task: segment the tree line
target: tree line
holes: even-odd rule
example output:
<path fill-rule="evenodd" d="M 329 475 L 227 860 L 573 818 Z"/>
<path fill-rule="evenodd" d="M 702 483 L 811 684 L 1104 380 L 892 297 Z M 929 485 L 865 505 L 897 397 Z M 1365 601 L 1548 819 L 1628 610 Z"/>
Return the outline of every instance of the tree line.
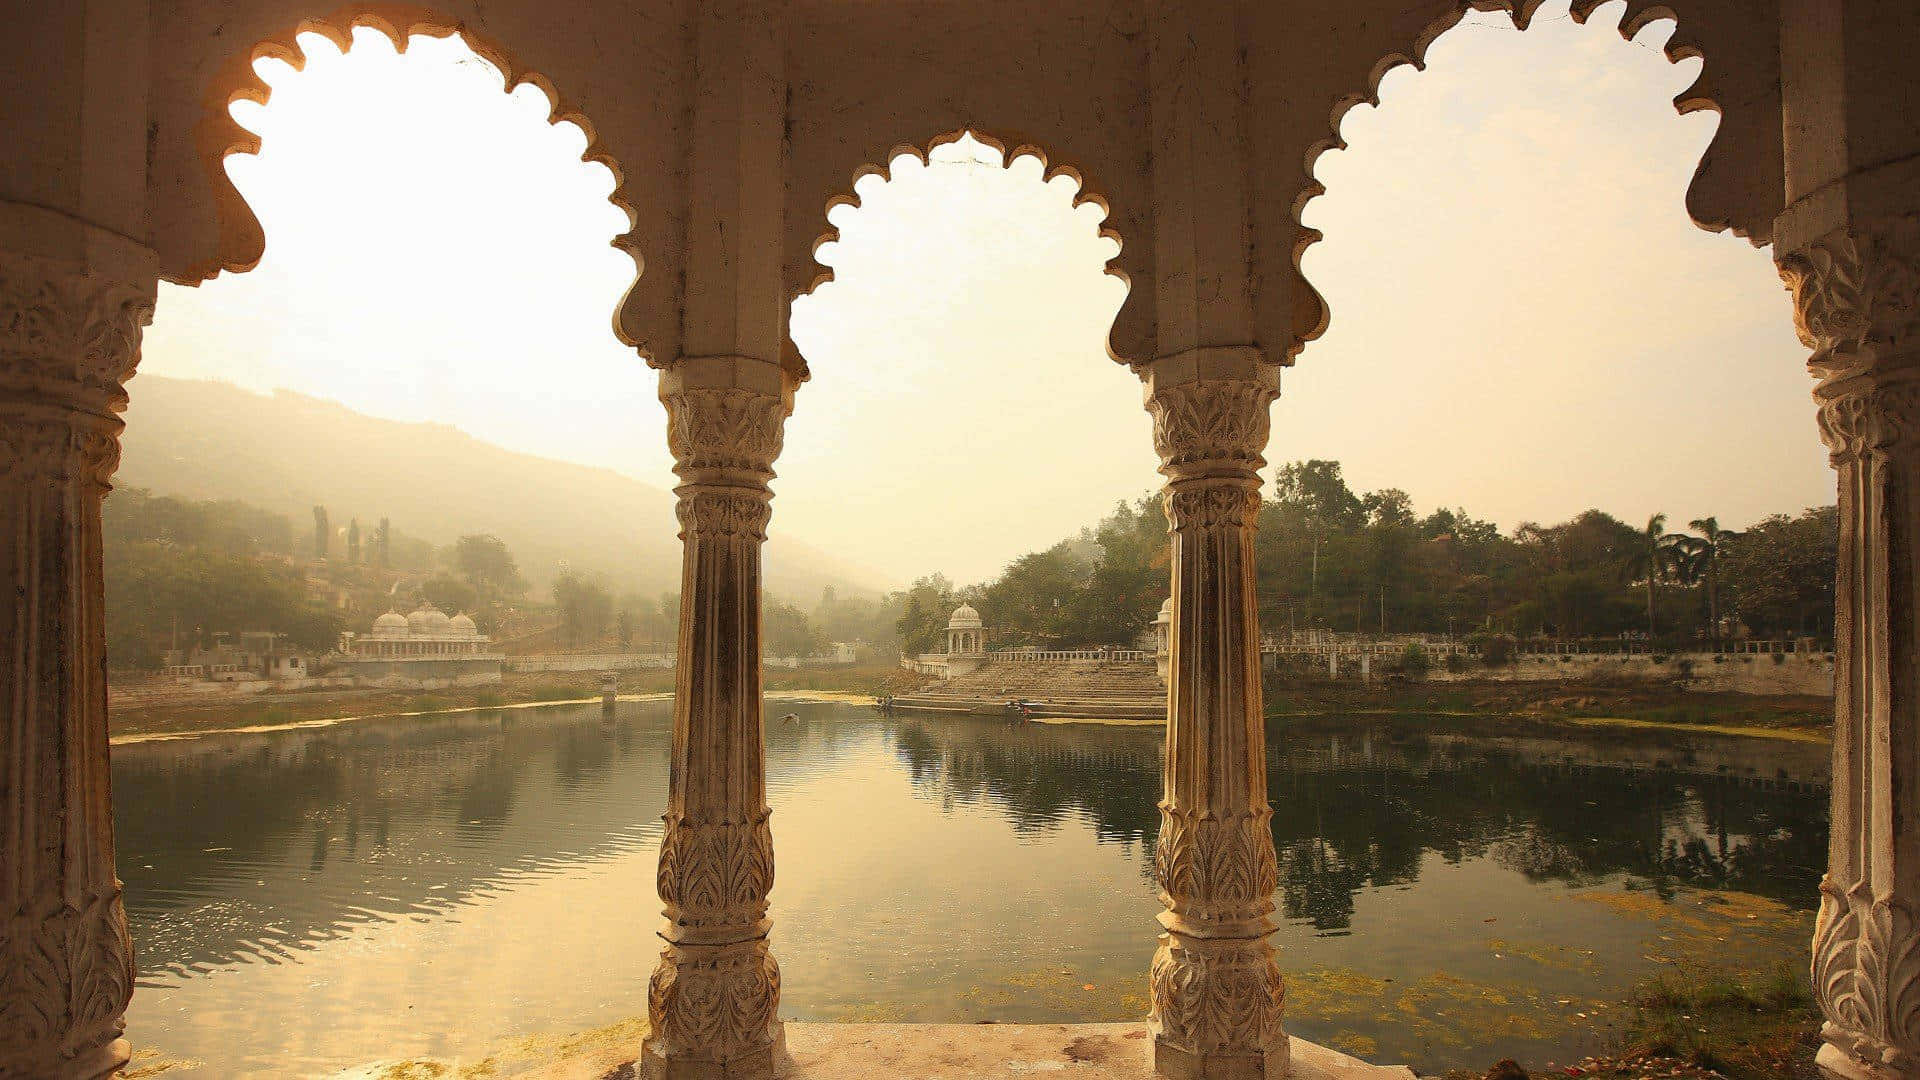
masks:
<path fill-rule="evenodd" d="M 157 496 L 138 488 L 121 488 L 105 501 L 102 519 L 108 656 L 113 667 L 148 669 L 160 666 L 164 651 L 177 641 L 182 648 L 207 642 L 215 632 L 266 629 L 283 632 L 294 645 L 311 650 L 331 648 L 344 624 L 340 616 L 312 597 L 304 574 L 290 555 L 294 530 L 286 517 L 236 501 L 199 501 Z"/>
<path fill-rule="evenodd" d="M 1565 639 L 1630 637 L 1673 646 L 1738 635 L 1831 638 L 1838 513 L 1832 505 L 1770 516 L 1743 531 L 1726 530 L 1712 514 L 1690 519 L 1686 530 L 1670 530 L 1668 514 L 1656 514 L 1639 527 L 1595 508 L 1553 525 L 1524 522 L 1509 533 L 1456 507 L 1419 515 L 1401 489 L 1353 492 L 1336 461 L 1304 459 L 1277 468 L 1272 496 L 1260 508 L 1254 553 L 1257 601 L 1265 632 L 1318 628 L 1367 634 L 1425 633 L 1543 635 Z M 995 645 L 1060 648 L 1133 642 L 1150 623 L 1168 592 L 1167 527 L 1157 497 L 1125 503 L 1075 537 L 1016 559 L 993 581 L 962 588 L 936 573 L 891 596 L 900 647 L 907 653 L 943 650 L 947 617 L 963 601 L 979 609 Z"/>
<path fill-rule="evenodd" d="M 383 517 L 364 543 L 353 524 L 337 530 L 316 507 L 314 530 L 297 532 L 289 517 L 235 500 L 206 501 L 156 495 L 139 488 L 122 488 L 106 501 L 103 514 L 109 653 L 114 668 L 149 670 L 160 666 L 168 649 L 211 644 L 216 633 L 261 630 L 280 632 L 293 647 L 316 653 L 332 650 L 344 629 L 365 630 L 371 619 L 390 608 L 405 610 L 422 599 L 449 613 L 468 612 L 484 634 L 516 629 L 550 619 L 561 646 L 588 649 L 671 648 L 678 629 L 679 594 L 620 590 L 603 575 L 569 568 L 552 581 L 550 599 L 533 592 L 507 543 L 488 533 L 467 534 L 444 546 L 404 534 Z M 868 640 L 883 603 L 877 598 L 836 599 L 830 589 L 814 612 L 770 596 L 762 603 L 766 651 L 783 656 L 817 655 L 834 640 Z"/>

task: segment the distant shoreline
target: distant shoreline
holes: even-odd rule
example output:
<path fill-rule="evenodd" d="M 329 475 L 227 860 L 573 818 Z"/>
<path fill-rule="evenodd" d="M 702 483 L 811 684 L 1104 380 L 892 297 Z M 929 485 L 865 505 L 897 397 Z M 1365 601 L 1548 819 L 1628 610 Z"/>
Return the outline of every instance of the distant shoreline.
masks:
<path fill-rule="evenodd" d="M 385 719 L 564 704 L 594 703 L 600 701 L 600 672 L 510 674 L 497 686 L 426 691 L 366 689 L 290 693 L 263 698 L 231 698 L 109 708 L 110 745 L 130 745 L 210 734 L 237 734 L 329 727 L 356 720 Z M 899 669 L 869 667 L 767 672 L 764 693 L 769 698 L 870 702 L 898 688 L 889 684 Z M 633 671 L 620 674 L 619 698 L 626 701 L 671 699 L 673 687 L 672 671 Z"/>
<path fill-rule="evenodd" d="M 1265 688 L 1269 722 L 1339 718 L 1448 717 L 1539 728 L 1692 733 L 1810 743 L 1831 742 L 1832 702 L 1826 699 L 1704 694 L 1647 686 L 1583 686 L 1575 684 L 1419 683 L 1397 685 L 1295 684 L 1274 680 Z M 122 746 L 216 734 L 246 734 L 331 727 L 356 721 L 599 702 L 600 673 L 512 674 L 499 686 L 440 691 L 353 690 L 279 695 L 269 698 L 133 706 L 110 710 L 110 744 Z M 767 671 L 764 692 L 768 698 L 873 704 L 880 696 L 905 692 L 921 681 L 892 667 Z M 672 671 L 622 672 L 618 697 L 623 701 L 670 700 L 673 690 Z M 1161 727 L 1163 720 L 1089 717 L 1031 719 L 1050 726 Z"/>

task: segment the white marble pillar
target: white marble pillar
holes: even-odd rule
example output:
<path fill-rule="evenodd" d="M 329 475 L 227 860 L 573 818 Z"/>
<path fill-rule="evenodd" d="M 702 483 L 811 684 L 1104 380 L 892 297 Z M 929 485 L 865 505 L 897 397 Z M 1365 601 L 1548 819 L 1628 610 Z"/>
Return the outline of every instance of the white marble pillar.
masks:
<path fill-rule="evenodd" d="M 133 988 L 133 957 L 115 867 L 109 780 L 101 509 L 118 457 L 125 382 L 135 368 L 142 331 L 153 315 L 154 277 L 132 281 L 62 262 L 0 251 L 0 557 L 5 563 L 6 585 L 0 613 L 0 805 L 0 1077 L 91 1078 L 108 1075 L 129 1060 L 123 1016 Z"/>
<path fill-rule="evenodd" d="M 684 552 L 670 783 L 657 886 L 664 905 L 663 951 L 649 986 L 650 1033 L 643 1052 L 643 1075 L 652 1080 L 758 1080 L 772 1076 L 783 1038 L 778 1015 L 780 973 L 768 946 L 768 897 L 775 864 L 764 781 L 764 731 L 761 668 L 761 550 L 770 516 L 772 465 L 781 447 L 784 420 L 791 413 L 795 379 L 777 365 L 740 356 L 683 358 L 661 374 L 661 396 L 669 411 L 668 437 L 681 483 L 676 489 Z"/>
<path fill-rule="evenodd" d="M 1830 854 L 1813 945 L 1812 978 L 1825 1021 L 1819 1063 L 1831 1075 L 1868 1080 L 1920 1077 L 1920 779 L 1920 514 L 1920 215 L 1908 215 L 1835 230 L 1784 254 L 1780 270 L 1794 291 L 1796 323 L 1818 383 L 1819 427 L 1838 475 L 1840 532 L 1836 590 L 1836 717 Z"/>
<path fill-rule="evenodd" d="M 1165 502 L 1172 533 L 1172 606 L 1167 747 L 1156 868 L 1165 931 L 1151 965 L 1150 988 L 1156 1072 L 1169 1080 L 1257 1080 L 1286 1075 L 1289 1043 L 1282 1026 L 1282 982 L 1269 938 L 1279 873 L 1269 823 L 1252 544 L 1271 401 L 1278 395 L 1279 370 L 1250 348 L 1196 350 L 1141 366 L 1166 486 Z"/>

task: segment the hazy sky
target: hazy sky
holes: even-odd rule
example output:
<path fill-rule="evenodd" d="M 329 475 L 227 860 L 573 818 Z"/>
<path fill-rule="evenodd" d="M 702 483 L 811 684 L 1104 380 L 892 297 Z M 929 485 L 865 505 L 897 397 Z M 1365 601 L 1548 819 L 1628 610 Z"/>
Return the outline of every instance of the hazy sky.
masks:
<path fill-rule="evenodd" d="M 1333 325 L 1286 376 L 1268 459 L 1339 458 L 1355 488 L 1403 487 L 1421 510 L 1455 504 L 1502 524 L 1560 520 L 1593 505 L 1634 520 L 1661 509 L 1681 521 L 1714 513 L 1728 526 L 1833 499 L 1788 306 L 1765 251 L 1696 230 L 1684 216 L 1684 187 L 1718 120 L 1674 115 L 1669 99 L 1692 80 L 1698 61 L 1670 65 L 1658 51 L 1670 23 L 1622 43 L 1611 4 L 1581 28 L 1550 6 L 1523 35 L 1497 16 L 1476 16 L 1435 43 L 1426 72 L 1398 68 L 1381 87 L 1382 106 L 1349 112 L 1342 129 L 1351 149 L 1321 157 L 1316 171 L 1329 190 L 1305 215 L 1328 238 L 1308 251 L 1305 270 L 1332 304 Z M 306 71 L 263 62 L 272 103 L 235 107 L 264 148 L 227 166 L 266 227 L 267 253 L 259 269 L 192 289 L 165 288 L 142 370 L 310 392 L 380 416 L 441 421 L 510 448 L 617 469 L 662 486 L 672 483 L 653 373 L 607 329 L 632 265 L 605 242 L 622 227 L 606 169 L 582 164 L 579 129 L 546 124 L 547 100 L 530 86 L 502 94 L 499 75 L 457 43 L 419 39 L 402 58 L 379 35 L 363 31 L 347 56 L 310 36 Z M 898 581 L 939 569 L 964 582 L 990 577 L 1008 558 L 1050 543 L 1158 483 L 1137 379 L 1104 356 L 1103 338 L 1123 288 L 1104 274 L 1097 208 L 1071 209 L 1072 183 L 1041 184 L 1031 159 L 1000 170 L 961 147 L 928 167 L 903 160 L 890 183 L 862 182 L 863 208 L 835 212 L 844 239 L 821 253 L 839 279 L 796 305 L 792 331 L 814 370 L 788 429 L 773 526 Z"/>

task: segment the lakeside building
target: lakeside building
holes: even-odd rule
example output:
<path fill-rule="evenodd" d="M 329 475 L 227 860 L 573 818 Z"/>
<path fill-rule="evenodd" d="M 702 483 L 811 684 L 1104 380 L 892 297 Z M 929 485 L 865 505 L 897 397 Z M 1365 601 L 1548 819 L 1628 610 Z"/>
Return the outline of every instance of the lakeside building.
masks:
<path fill-rule="evenodd" d="M 234 682 L 303 680 L 308 677 L 310 666 L 308 656 L 280 644 L 284 634 L 267 631 L 244 631 L 236 634 L 216 632 L 211 646 L 196 646 L 188 650 L 170 649 L 165 655 L 161 676 L 183 682 Z"/>
<path fill-rule="evenodd" d="M 335 673 L 352 677 L 354 684 L 425 689 L 500 683 L 504 655 L 495 648 L 491 638 L 481 634 L 471 617 L 463 613 L 451 617 L 426 600 L 407 616 L 391 610 L 375 619 L 368 634 L 343 633 L 339 652 L 328 659 Z"/>
<path fill-rule="evenodd" d="M 764 667 L 793 670 L 803 667 L 828 667 L 852 665 L 858 661 L 858 645 L 853 642 L 830 642 L 826 651 L 800 656 L 785 656 L 763 655 Z"/>

